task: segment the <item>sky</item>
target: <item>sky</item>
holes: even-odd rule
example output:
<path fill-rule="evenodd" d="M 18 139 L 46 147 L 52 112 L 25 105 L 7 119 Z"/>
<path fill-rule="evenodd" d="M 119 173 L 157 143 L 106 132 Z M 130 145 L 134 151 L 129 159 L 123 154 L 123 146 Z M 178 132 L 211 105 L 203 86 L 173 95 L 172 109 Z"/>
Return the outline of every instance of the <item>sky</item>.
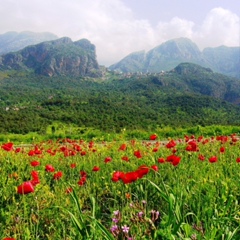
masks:
<path fill-rule="evenodd" d="M 96 46 L 97 59 L 100 65 L 108 66 L 119 61 L 130 53 L 144 50 L 148 51 L 168 40 L 181 37 L 185 37 L 190 39 L 197 44 L 200 50 L 206 47 L 217 47 L 222 45 L 231 46 L 240 46 L 240 0 L 122 0 L 0 0 L 0 35 L 10 31 L 15 31 L 50 32 L 55 34 L 59 37 L 69 37 L 74 41 L 86 38 Z"/>

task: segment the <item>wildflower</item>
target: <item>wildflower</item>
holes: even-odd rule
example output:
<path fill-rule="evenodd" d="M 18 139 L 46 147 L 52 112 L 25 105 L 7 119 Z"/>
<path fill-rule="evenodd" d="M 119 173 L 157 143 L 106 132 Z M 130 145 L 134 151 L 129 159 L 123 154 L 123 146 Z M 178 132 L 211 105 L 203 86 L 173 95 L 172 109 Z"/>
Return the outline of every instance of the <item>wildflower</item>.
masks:
<path fill-rule="evenodd" d="M 225 148 L 223 147 L 220 148 L 220 153 L 224 153 L 225 152 Z"/>
<path fill-rule="evenodd" d="M 33 161 L 29 164 L 31 164 L 31 166 L 35 167 L 40 165 L 40 162 L 36 161 Z"/>
<path fill-rule="evenodd" d="M 240 163 L 240 158 L 239 156 L 236 160 L 237 163 Z"/>
<path fill-rule="evenodd" d="M 157 135 L 156 134 L 152 134 L 150 137 L 150 140 L 156 140 L 157 139 Z"/>
<path fill-rule="evenodd" d="M 9 151 L 13 150 L 13 143 L 11 142 L 7 143 L 6 143 L 2 145 L 2 149 L 6 150 L 4 151 Z"/>
<path fill-rule="evenodd" d="M 172 140 L 170 141 L 166 144 L 167 149 L 168 148 L 172 148 L 176 146 L 176 142 L 174 140 Z"/>
<path fill-rule="evenodd" d="M 164 163 L 165 161 L 165 159 L 163 158 L 158 158 L 158 162 L 160 163 Z"/>
<path fill-rule="evenodd" d="M 130 228 L 128 226 L 124 225 L 123 227 L 122 225 L 122 230 L 124 233 L 128 233 Z"/>
<path fill-rule="evenodd" d="M 53 177 L 54 180 L 60 180 L 58 179 L 62 178 L 63 174 L 60 170 L 59 172 L 55 173 Z"/>
<path fill-rule="evenodd" d="M 97 166 L 94 166 L 92 170 L 93 171 L 97 172 L 98 171 L 101 169 Z"/>
<path fill-rule="evenodd" d="M 127 149 L 127 145 L 125 144 L 123 144 L 119 147 L 119 151 L 125 151 Z"/>
<path fill-rule="evenodd" d="M 114 223 L 118 223 L 119 221 L 120 220 L 116 218 L 112 218 L 112 220 Z"/>
<path fill-rule="evenodd" d="M 71 169 L 76 168 L 76 163 L 72 163 L 71 165 L 70 163 L 70 168 L 73 168 Z"/>
<path fill-rule="evenodd" d="M 4 240 L 17 240 L 15 238 L 7 237 L 5 238 L 2 239 Z"/>
<path fill-rule="evenodd" d="M 115 210 L 117 211 L 113 211 L 113 213 L 116 217 L 117 216 L 121 213 L 120 212 L 119 210 Z"/>
<path fill-rule="evenodd" d="M 129 161 L 129 157 L 125 156 L 124 155 L 121 159 L 124 161 L 128 161 L 127 162 Z"/>
<path fill-rule="evenodd" d="M 134 150 L 134 156 L 138 158 L 142 158 L 142 154 L 141 154 L 140 150 L 136 150 L 135 152 Z"/>
<path fill-rule="evenodd" d="M 209 162 L 212 163 L 218 162 L 216 161 L 218 160 L 216 156 L 213 156 L 209 158 Z"/>
<path fill-rule="evenodd" d="M 118 230 L 118 226 L 116 225 L 114 225 L 110 228 L 111 232 L 116 232 Z"/>
<path fill-rule="evenodd" d="M 142 211 L 138 213 L 138 217 L 141 218 L 142 218 L 144 213 Z"/>
<path fill-rule="evenodd" d="M 17 192 L 20 194 L 28 194 L 34 192 L 34 187 L 32 183 L 30 182 L 32 181 L 29 181 L 25 182 L 18 186 L 18 188 Z"/>
<path fill-rule="evenodd" d="M 158 166 L 156 165 L 154 165 L 150 167 L 155 171 L 158 171 Z"/>
<path fill-rule="evenodd" d="M 45 171 L 50 172 L 54 172 L 55 170 L 55 168 L 51 165 L 50 164 L 45 166 Z"/>
<path fill-rule="evenodd" d="M 124 173 L 119 171 L 117 171 L 113 173 L 112 180 L 113 182 L 117 182 L 117 181 L 121 180 L 124 175 Z"/>
<path fill-rule="evenodd" d="M 205 157 L 201 154 L 199 154 L 198 157 L 199 160 L 204 161 Z"/>
<path fill-rule="evenodd" d="M 104 161 L 106 163 L 113 161 L 112 160 L 112 158 L 110 157 L 106 157 Z"/>

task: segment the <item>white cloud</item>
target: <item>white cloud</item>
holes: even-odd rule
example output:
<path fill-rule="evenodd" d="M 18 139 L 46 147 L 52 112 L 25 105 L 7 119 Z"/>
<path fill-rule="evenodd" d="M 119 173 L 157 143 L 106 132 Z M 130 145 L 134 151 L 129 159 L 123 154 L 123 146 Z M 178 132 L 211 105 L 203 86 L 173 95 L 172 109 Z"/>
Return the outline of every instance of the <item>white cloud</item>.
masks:
<path fill-rule="evenodd" d="M 203 48 L 208 46 L 211 47 L 215 47 L 220 45 L 235 46 L 240 46 L 240 20 L 238 16 L 228 10 L 221 8 L 214 8 L 209 12 L 204 21 L 199 31 L 200 32 L 196 32 L 194 38 L 199 47 Z"/>
<path fill-rule="evenodd" d="M 127 8 L 121 0 L 70 0 L 66 1 L 54 0 L 45 1 L 39 0 L 0 0 L 0 17 L 5 21 L 0 21 L 0 33 L 4 33 L 8 31 L 24 31 L 26 30 L 38 32 L 49 31 L 56 34 L 60 37 L 65 36 L 71 37 L 74 41 L 83 38 L 88 38 L 96 47 L 98 60 L 100 64 L 110 65 L 118 61 L 131 52 L 143 50 L 148 50 L 158 45 L 167 40 L 178 37 L 188 37 L 198 44 L 202 48 L 208 46 L 216 46 L 224 44 L 231 46 L 239 45 L 239 17 L 235 14 L 223 8 L 216 8 L 210 11 L 201 25 L 197 26 L 191 21 L 177 17 L 173 17 L 169 22 L 159 22 L 157 26 L 152 26 L 147 19 L 136 19 L 131 9 Z"/>

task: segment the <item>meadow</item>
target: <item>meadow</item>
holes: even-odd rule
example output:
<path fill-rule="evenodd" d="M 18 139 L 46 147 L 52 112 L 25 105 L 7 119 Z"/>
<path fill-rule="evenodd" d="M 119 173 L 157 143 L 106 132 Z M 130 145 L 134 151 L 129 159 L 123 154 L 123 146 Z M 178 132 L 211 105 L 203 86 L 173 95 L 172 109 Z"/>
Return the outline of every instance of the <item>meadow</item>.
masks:
<path fill-rule="evenodd" d="M 26 144 L 10 141 L 1 142 L 0 157 L 0 238 L 5 240 L 62 239 L 66 240 L 75 239 L 189 239 L 239 239 L 240 233 L 240 208 L 239 204 L 240 196 L 240 144 L 238 135 L 234 134 L 224 135 L 196 135 L 190 134 L 180 137 L 170 137 L 162 139 L 155 133 L 147 134 L 143 140 L 135 138 L 129 139 L 120 137 L 109 141 L 97 139 L 91 140 L 64 138 L 53 139 L 41 141 L 34 140 Z"/>

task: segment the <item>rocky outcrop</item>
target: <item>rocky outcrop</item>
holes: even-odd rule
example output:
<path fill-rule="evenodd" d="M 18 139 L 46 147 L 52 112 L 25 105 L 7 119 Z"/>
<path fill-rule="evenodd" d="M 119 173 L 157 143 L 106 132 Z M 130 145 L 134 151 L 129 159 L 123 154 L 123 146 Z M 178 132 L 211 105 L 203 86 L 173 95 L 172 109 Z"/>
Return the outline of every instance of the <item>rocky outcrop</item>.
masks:
<path fill-rule="evenodd" d="M 79 40 L 79 41 L 74 42 L 69 38 L 65 37 L 52 41 L 45 42 L 35 45 L 29 46 L 20 51 L 3 55 L 0 58 L 0 69 L 7 69 L 24 70 L 33 71 L 38 74 L 48 76 L 66 75 L 77 76 L 84 76 L 97 77 L 101 76 L 101 72 L 96 58 L 96 53 L 95 46 L 86 39 Z"/>

